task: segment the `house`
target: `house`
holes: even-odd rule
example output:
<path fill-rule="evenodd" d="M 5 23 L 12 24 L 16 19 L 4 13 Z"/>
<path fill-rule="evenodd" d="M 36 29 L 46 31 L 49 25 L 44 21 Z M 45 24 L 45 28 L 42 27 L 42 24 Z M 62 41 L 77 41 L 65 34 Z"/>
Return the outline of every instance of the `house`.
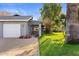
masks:
<path fill-rule="evenodd" d="M 36 29 L 36 33 L 40 34 L 38 35 L 41 36 L 41 23 L 38 21 L 31 20 L 34 18 L 31 16 L 0 16 L 0 38 L 16 38 L 20 36 L 34 35 L 36 35 L 32 33 L 35 31 L 35 27 Z"/>

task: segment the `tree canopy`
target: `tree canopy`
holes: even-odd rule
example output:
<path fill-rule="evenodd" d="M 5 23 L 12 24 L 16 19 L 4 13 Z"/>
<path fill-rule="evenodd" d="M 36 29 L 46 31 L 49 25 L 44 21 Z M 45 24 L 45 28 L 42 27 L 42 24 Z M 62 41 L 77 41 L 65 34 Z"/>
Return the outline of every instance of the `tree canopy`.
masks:
<path fill-rule="evenodd" d="M 55 27 L 55 30 L 60 28 L 59 27 L 61 27 L 61 25 L 64 25 L 64 19 L 65 19 L 65 15 L 64 14 L 62 14 L 62 12 L 61 12 L 62 10 L 61 10 L 61 4 L 50 3 L 51 4 L 47 3 L 43 5 L 43 7 L 41 8 L 41 17 L 42 17 L 44 25 L 44 24 L 48 27 L 50 26 L 50 28 L 49 29 L 51 30 L 52 29 L 54 30 Z M 49 20 L 49 25 L 46 25 L 45 22 Z M 49 19 L 47 20 L 47 19 Z M 51 26 L 50 25 L 51 25 Z M 47 28 L 46 28 L 47 29 Z"/>

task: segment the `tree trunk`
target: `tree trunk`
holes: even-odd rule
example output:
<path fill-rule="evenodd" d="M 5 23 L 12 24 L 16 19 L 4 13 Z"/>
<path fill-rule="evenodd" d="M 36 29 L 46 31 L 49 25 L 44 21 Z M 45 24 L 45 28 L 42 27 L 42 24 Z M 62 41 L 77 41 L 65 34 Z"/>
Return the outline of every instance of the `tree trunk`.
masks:
<path fill-rule="evenodd" d="M 79 26 L 78 13 L 78 4 L 76 3 L 77 4 L 73 3 L 70 3 L 72 4 L 67 4 L 67 13 L 66 26 L 66 42 L 69 43 L 79 43 Z"/>

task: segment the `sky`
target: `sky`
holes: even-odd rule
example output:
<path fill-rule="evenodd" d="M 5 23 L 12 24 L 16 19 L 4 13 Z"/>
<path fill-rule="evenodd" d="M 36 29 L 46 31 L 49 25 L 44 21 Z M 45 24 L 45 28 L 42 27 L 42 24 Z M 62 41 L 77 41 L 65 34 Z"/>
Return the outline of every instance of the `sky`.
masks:
<path fill-rule="evenodd" d="M 43 4 L 41 3 L 0 3 L 0 11 L 7 11 L 12 13 L 13 14 L 17 14 L 15 13 L 27 16 L 33 16 L 33 20 L 38 20 L 41 15 L 40 12 L 41 7 L 42 9 Z M 61 4 L 62 8 L 62 13 L 65 13 L 66 15 L 66 11 L 67 7 L 66 4 L 62 3 L 64 4 Z"/>

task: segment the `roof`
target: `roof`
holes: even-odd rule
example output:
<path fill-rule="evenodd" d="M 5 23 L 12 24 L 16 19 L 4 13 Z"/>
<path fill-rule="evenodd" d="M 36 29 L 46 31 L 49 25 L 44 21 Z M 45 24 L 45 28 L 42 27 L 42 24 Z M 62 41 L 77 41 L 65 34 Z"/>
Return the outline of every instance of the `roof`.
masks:
<path fill-rule="evenodd" d="M 31 16 L 0 16 L 0 21 L 28 21 L 34 18 Z"/>
<path fill-rule="evenodd" d="M 32 25 L 38 25 L 42 23 L 39 21 L 34 21 L 34 20 L 29 23 Z"/>

